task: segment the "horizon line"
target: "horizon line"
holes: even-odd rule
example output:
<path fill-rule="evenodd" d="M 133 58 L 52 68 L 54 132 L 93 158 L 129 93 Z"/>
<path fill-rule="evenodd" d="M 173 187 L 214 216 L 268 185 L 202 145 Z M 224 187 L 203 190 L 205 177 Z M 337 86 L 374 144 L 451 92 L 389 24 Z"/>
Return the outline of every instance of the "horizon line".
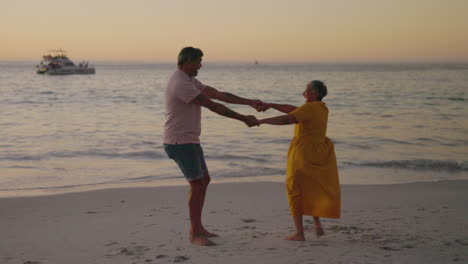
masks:
<path fill-rule="evenodd" d="M 439 63 L 468 64 L 468 59 L 466 60 L 399 60 L 387 60 L 355 61 L 289 61 L 267 60 L 259 60 L 207 60 L 203 62 L 203 64 L 216 63 L 253 63 L 258 62 L 258 64 L 267 63 L 273 63 L 296 64 L 302 63 L 319 64 L 380 64 L 378 63 L 387 64 L 396 64 L 400 63 L 402 64 L 425 63 L 432 64 Z M 176 60 L 172 61 L 164 60 L 94 60 L 84 59 L 87 61 L 94 63 L 99 62 L 110 63 L 108 62 L 117 63 L 172 63 L 177 64 Z M 28 59 L 0 59 L 0 62 L 39 62 L 42 60 Z M 81 59 L 76 61 L 82 61 Z"/>

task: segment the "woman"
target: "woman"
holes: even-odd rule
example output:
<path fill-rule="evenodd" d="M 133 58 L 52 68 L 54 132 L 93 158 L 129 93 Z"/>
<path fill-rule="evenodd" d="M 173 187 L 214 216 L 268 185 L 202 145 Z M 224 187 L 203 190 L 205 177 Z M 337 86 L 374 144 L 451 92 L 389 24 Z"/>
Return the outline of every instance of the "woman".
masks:
<path fill-rule="evenodd" d="M 316 236 L 322 236 L 324 232 L 319 217 L 334 218 L 340 218 L 340 190 L 336 158 L 333 143 L 326 135 L 328 116 L 328 107 L 321 101 L 327 94 L 327 88 L 322 81 L 314 80 L 308 84 L 303 94 L 307 102 L 300 107 L 277 104 L 267 104 L 272 108 L 287 114 L 275 117 L 259 120 L 260 124 L 280 125 L 295 124 L 295 133 L 290 146 L 288 154 L 286 184 L 289 206 L 297 232 L 289 236 L 287 240 L 305 241 L 302 215 L 311 215 L 314 219 Z"/>

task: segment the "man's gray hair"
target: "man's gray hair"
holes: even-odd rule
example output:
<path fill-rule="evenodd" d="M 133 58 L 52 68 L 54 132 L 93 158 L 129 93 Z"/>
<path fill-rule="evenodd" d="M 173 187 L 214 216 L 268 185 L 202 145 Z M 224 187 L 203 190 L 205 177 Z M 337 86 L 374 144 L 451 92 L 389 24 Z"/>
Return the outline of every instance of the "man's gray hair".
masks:
<path fill-rule="evenodd" d="M 327 87 L 322 81 L 316 80 L 314 80 L 310 82 L 311 88 L 312 90 L 317 91 L 318 95 L 317 98 L 320 102 L 327 94 Z"/>
<path fill-rule="evenodd" d="M 201 49 L 190 47 L 184 47 L 180 52 L 178 56 L 178 66 L 180 66 L 184 64 L 186 62 L 196 60 L 202 57 L 203 55 L 203 51 L 202 53 Z"/>

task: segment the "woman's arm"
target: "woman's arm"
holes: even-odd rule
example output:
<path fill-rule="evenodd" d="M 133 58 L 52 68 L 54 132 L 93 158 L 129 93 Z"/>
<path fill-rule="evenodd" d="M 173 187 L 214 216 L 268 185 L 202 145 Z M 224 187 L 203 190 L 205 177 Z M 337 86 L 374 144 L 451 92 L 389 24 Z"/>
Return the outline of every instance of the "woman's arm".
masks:
<path fill-rule="evenodd" d="M 295 106 L 284 104 L 278 104 L 268 103 L 266 105 L 279 111 L 285 113 L 289 113 L 298 108 Z"/>
<path fill-rule="evenodd" d="M 265 103 L 259 100 L 255 99 L 249 99 L 238 96 L 231 93 L 225 92 L 220 91 L 215 88 L 209 86 L 205 86 L 205 87 L 202 91 L 203 94 L 212 99 L 214 99 L 222 101 L 228 103 L 237 104 L 248 105 L 254 108 L 259 112 L 261 111 L 263 112 L 267 110 L 268 108 Z"/>
<path fill-rule="evenodd" d="M 297 121 L 295 117 L 292 115 L 288 114 L 286 115 L 285 115 L 259 120 L 259 124 L 282 125 L 294 124 L 298 122 Z"/>

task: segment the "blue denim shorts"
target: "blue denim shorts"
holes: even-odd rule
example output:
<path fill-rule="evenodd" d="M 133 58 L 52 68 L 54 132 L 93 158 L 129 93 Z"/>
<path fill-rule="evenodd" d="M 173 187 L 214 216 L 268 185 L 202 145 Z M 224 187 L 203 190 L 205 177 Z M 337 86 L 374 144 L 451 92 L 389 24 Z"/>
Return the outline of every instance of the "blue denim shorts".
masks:
<path fill-rule="evenodd" d="M 165 151 L 169 158 L 173 159 L 177 164 L 185 177 L 189 182 L 201 179 L 205 176 L 208 172 L 207 166 L 204 158 L 204 154 L 200 144 L 189 143 L 191 144 L 164 144 Z"/>

